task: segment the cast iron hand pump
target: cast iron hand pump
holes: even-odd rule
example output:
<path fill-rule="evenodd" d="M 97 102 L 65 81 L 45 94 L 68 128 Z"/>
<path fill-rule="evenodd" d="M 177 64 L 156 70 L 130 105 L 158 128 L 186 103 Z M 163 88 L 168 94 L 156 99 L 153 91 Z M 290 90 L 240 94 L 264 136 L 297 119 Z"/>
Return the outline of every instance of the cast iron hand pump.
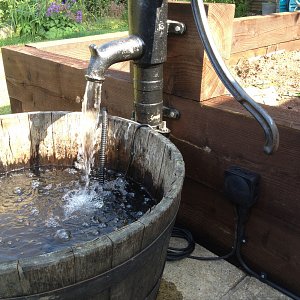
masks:
<path fill-rule="evenodd" d="M 109 66 L 117 62 L 128 60 L 134 60 L 133 69 L 135 119 L 138 123 L 148 124 L 154 128 L 163 131 L 162 113 L 163 109 L 163 64 L 166 60 L 167 56 L 167 35 L 168 31 L 167 14 L 167 0 L 128 0 L 129 18 L 129 37 L 105 44 L 100 47 L 93 45 L 90 46 L 91 54 L 91 58 L 86 78 L 91 81 L 103 81 L 105 72 Z M 210 33 L 202 0 L 191 0 L 194 15 L 199 34 L 201 38 L 209 58 L 216 72 L 226 87 L 237 101 L 249 111 L 259 123 L 264 130 L 266 142 L 264 148 L 265 153 L 272 154 L 278 148 L 279 140 L 279 135 L 277 127 L 273 120 L 265 110 L 252 99 L 236 81 L 231 75 L 217 50 Z"/>

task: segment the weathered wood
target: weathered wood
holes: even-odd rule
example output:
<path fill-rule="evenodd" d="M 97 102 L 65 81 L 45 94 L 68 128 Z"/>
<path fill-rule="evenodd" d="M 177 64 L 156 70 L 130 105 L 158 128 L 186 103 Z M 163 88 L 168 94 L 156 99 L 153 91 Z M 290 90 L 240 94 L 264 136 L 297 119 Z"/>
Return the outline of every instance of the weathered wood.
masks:
<path fill-rule="evenodd" d="M 79 244 L 71 247 L 74 254 L 75 273 L 76 283 L 91 278 L 108 270 L 112 268 L 112 243 L 110 239 L 105 235 L 94 240 Z"/>
<path fill-rule="evenodd" d="M 40 293 L 59 288 L 75 283 L 74 255 L 71 248 L 66 247 L 64 250 L 48 253 L 33 257 L 20 259 L 18 267 L 19 269 L 19 273 L 24 295 Z M 26 285 L 26 291 L 24 288 Z"/>
<path fill-rule="evenodd" d="M 51 113 L 42 113 L 38 114 L 34 113 L 30 113 L 28 114 L 30 130 L 30 134 L 31 144 L 30 142 L 31 150 L 30 165 L 35 168 L 37 168 L 41 165 L 53 164 L 54 160 L 54 153 L 53 134 L 51 125 L 52 121 Z"/>
<path fill-rule="evenodd" d="M 62 295 L 68 299 L 72 299 L 68 292 L 73 291 L 72 297 L 76 295 L 84 295 L 89 299 L 119 299 L 126 300 L 146 298 L 154 299 L 158 284 L 161 277 L 172 227 L 178 209 L 180 197 L 179 193 L 181 188 L 184 175 L 184 169 L 181 155 L 170 141 L 148 128 L 141 128 L 136 155 L 139 163 L 133 164 L 133 173 L 140 173 L 135 168 L 144 168 L 150 178 L 157 175 L 158 179 L 145 181 L 149 186 L 149 190 L 156 190 L 149 185 L 154 184 L 160 185 L 157 189 L 162 191 L 163 198 L 158 200 L 158 204 L 137 221 L 114 232 L 91 241 L 64 248 L 63 250 L 26 258 L 10 263 L 0 263 L 0 297 L 23 297 L 27 295 L 42 293 L 51 293 L 40 297 L 54 297 Z M 77 130 L 81 117 L 81 113 L 48 112 L 1 116 L 0 121 L 7 120 L 5 129 L 1 128 L 0 133 L 16 129 L 14 120 L 26 120 L 29 141 L 27 152 L 32 155 L 31 164 L 37 168 L 42 164 L 59 164 L 68 162 L 76 156 L 78 145 L 76 139 Z M 129 159 L 130 147 L 134 132 L 138 125 L 134 122 L 115 117 L 109 117 L 110 143 L 108 147 L 108 156 L 116 161 L 115 166 L 124 169 Z M 156 149 L 164 149 L 165 153 L 159 160 L 155 160 Z M 124 264 L 133 270 L 125 274 Z M 98 286 L 96 279 L 108 284 Z M 120 274 L 112 276 L 119 270 L 123 270 L 122 277 Z M 143 181 L 142 177 L 134 175 L 139 182 Z M 116 149 L 110 146 L 114 144 L 118 145 Z M 137 261 L 142 266 L 137 269 Z M 162 168 L 156 164 L 163 164 Z M 143 155 L 145 159 L 143 165 Z"/>
<path fill-rule="evenodd" d="M 281 13 L 262 16 L 256 16 L 234 19 L 233 28 L 232 53 L 236 53 L 281 43 L 300 39 L 300 30 L 299 32 L 300 24 L 298 12 L 292 12 L 290 13 Z"/>
<path fill-rule="evenodd" d="M 176 20 L 185 23 L 187 27 L 187 31 L 181 36 L 168 35 L 168 56 L 167 61 L 164 65 L 164 92 L 198 101 L 203 101 L 215 96 L 225 94 L 225 88 L 214 71 L 205 53 L 196 28 L 193 17 L 190 3 L 179 2 L 181 3 L 170 3 L 169 8 L 169 19 Z M 232 27 L 234 15 L 234 5 L 209 3 L 211 4 L 206 4 L 207 16 L 211 31 L 213 37 L 222 57 L 226 60 L 230 58 L 232 34 Z"/>
<path fill-rule="evenodd" d="M 66 114 L 66 112 L 51 112 L 51 127 L 53 138 L 53 153 L 55 160 L 55 164 L 70 165 L 70 166 L 74 165 L 74 160 L 76 160 L 78 151 L 78 147 L 80 142 L 79 138 L 80 138 L 81 114 L 79 113 Z"/>
<path fill-rule="evenodd" d="M 30 152 L 31 146 L 30 134 L 28 118 L 28 114 L 18 114 L 13 118 L 10 116 L 3 116 L 0 122 L 0 172 L 4 172 L 22 166 L 22 167 L 29 166 L 29 161 L 31 156 Z"/>
<path fill-rule="evenodd" d="M 13 261 L 11 262 L 0 262 L 0 298 L 6 298 L 12 296 L 10 295 L 21 296 L 23 293 L 22 286 L 21 286 L 19 278 L 18 267 L 18 261 Z"/>
<path fill-rule="evenodd" d="M 141 251 L 142 242 L 144 231 L 144 225 L 139 222 L 135 222 L 118 230 L 108 235 L 112 242 L 112 267 L 119 265 L 137 254 Z M 137 278 L 135 274 L 133 276 L 129 276 L 120 283 L 111 289 L 110 295 L 112 299 L 134 299 L 132 296 L 132 287 L 137 284 Z"/>

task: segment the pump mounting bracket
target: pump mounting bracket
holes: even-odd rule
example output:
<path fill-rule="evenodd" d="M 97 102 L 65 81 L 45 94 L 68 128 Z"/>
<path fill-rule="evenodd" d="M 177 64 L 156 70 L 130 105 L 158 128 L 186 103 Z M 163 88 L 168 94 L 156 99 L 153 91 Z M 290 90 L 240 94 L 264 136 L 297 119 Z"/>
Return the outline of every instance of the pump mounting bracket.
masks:
<path fill-rule="evenodd" d="M 171 34 L 182 35 L 186 30 L 186 25 L 184 23 L 172 20 L 167 20 L 168 31 L 168 35 L 170 32 Z"/>

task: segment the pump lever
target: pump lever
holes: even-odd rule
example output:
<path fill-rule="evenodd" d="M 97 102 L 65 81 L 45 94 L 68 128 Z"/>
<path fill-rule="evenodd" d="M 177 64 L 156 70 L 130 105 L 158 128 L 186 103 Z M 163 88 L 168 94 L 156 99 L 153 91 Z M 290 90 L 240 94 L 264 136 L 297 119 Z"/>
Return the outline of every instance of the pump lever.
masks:
<path fill-rule="evenodd" d="M 202 0 L 191 0 L 191 3 L 194 17 L 198 32 L 202 41 L 206 52 L 217 74 L 227 89 L 233 96 L 244 108 L 250 112 L 264 130 L 265 138 L 264 152 L 267 154 L 272 154 L 277 150 L 279 143 L 279 134 L 278 129 L 274 121 L 268 113 L 250 97 L 234 78 L 229 71 L 216 47 L 210 32 L 206 16 L 204 5 Z"/>

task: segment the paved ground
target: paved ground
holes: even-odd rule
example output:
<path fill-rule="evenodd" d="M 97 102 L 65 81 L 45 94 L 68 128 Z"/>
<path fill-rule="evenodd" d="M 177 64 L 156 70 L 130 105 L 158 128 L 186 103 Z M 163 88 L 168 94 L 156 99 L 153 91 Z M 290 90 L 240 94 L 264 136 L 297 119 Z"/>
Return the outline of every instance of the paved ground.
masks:
<path fill-rule="evenodd" d="M 157 300 L 219 300 L 237 300 L 246 299 L 258 300 L 269 299 L 275 300 L 291 299 L 272 288 L 249 276 L 231 264 L 224 260 L 216 261 L 199 261 L 192 259 L 184 259 L 179 261 L 167 263 L 164 271 L 163 280 L 158 298 Z M 193 255 L 200 256 L 213 256 L 213 254 L 201 246 L 197 245 Z"/>

